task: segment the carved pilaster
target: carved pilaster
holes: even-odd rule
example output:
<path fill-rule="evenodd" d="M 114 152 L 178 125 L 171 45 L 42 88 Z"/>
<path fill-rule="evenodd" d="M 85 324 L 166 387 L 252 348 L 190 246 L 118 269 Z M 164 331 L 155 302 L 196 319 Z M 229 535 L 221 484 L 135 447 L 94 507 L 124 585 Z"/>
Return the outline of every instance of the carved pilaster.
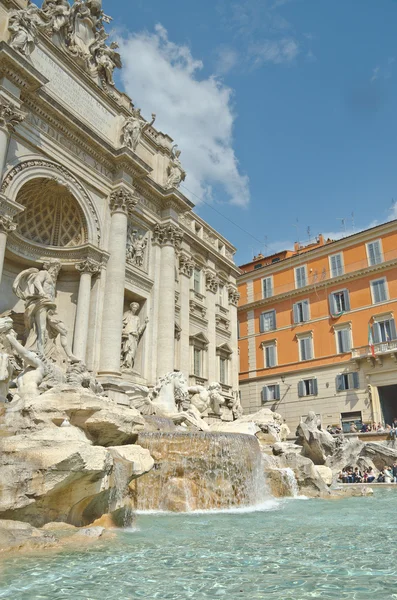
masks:
<path fill-rule="evenodd" d="M 177 225 L 170 223 L 168 223 L 163 225 L 157 224 L 156 225 L 153 232 L 153 243 L 161 245 L 170 245 L 174 246 L 177 251 L 179 249 L 183 238 L 183 234 L 181 229 Z"/>
<path fill-rule="evenodd" d="M 6 130 L 9 134 L 14 130 L 15 126 L 22 122 L 25 118 L 26 114 L 18 109 L 14 104 L 3 97 L 0 96 L 0 128 Z"/>
<path fill-rule="evenodd" d="M 216 293 L 218 289 L 219 281 L 216 275 L 216 274 L 211 271 L 206 271 L 205 275 L 206 285 L 206 290 L 211 292 Z"/>
<path fill-rule="evenodd" d="M 0 233 L 6 233 L 6 234 L 10 233 L 15 230 L 16 230 L 17 226 L 13 221 L 11 217 L 4 215 L 0 215 Z"/>
<path fill-rule="evenodd" d="M 101 264 L 93 259 L 88 258 L 83 261 L 79 263 L 76 264 L 75 267 L 80 273 L 87 273 L 91 275 L 94 275 L 99 273 L 101 268 Z"/>
<path fill-rule="evenodd" d="M 109 203 L 110 209 L 112 214 L 119 212 L 123 213 L 127 215 L 132 212 L 134 208 L 138 202 L 138 198 L 133 195 L 132 191 L 124 187 L 120 187 L 111 193 L 109 199 Z"/>
<path fill-rule="evenodd" d="M 179 259 L 179 273 L 184 275 L 189 278 L 192 276 L 194 268 L 194 262 L 189 255 L 184 254 L 180 254 Z"/>
<path fill-rule="evenodd" d="M 229 304 L 230 304 L 237 307 L 238 306 L 238 302 L 240 298 L 240 294 L 237 289 L 232 285 L 230 285 L 228 289 L 228 298 Z"/>

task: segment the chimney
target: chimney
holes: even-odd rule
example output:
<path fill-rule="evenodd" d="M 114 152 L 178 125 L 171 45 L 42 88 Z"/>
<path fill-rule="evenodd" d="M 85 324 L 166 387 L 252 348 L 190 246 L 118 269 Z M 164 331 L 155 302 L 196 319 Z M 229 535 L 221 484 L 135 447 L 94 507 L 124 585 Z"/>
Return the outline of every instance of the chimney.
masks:
<path fill-rule="evenodd" d="M 324 243 L 324 238 L 323 234 L 319 234 L 318 238 L 318 242 L 320 246 L 323 246 L 325 242 Z"/>
<path fill-rule="evenodd" d="M 300 248 L 300 246 L 299 242 L 295 242 L 294 245 L 294 250 L 295 252 L 299 252 Z"/>

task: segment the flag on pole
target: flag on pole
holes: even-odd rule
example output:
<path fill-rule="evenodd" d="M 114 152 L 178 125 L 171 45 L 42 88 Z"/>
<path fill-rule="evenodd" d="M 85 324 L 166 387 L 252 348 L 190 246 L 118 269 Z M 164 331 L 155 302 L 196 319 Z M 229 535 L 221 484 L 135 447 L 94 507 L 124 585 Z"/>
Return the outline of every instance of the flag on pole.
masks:
<path fill-rule="evenodd" d="M 375 350 L 372 332 L 372 329 L 370 325 L 368 325 L 368 344 L 370 348 L 372 356 L 375 357 Z"/>

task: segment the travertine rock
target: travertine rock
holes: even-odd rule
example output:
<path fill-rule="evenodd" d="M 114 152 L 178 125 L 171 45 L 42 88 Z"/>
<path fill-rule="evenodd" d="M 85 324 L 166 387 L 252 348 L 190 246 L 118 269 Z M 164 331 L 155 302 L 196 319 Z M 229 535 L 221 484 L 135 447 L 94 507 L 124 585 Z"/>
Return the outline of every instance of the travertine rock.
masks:
<path fill-rule="evenodd" d="M 59 542 L 56 538 L 47 532 L 39 530 L 26 523 L 10 520 L 0 520 L 0 553 L 12 551 L 19 551 L 40 550 L 54 547 Z"/>
<path fill-rule="evenodd" d="M 374 464 L 376 469 L 380 470 L 387 466 L 391 466 L 395 460 L 397 462 L 397 448 L 390 447 L 383 443 L 379 442 L 367 442 L 361 450 L 360 457 L 369 459 Z"/>
<path fill-rule="evenodd" d="M 315 465 L 315 469 L 316 471 L 320 476 L 326 484 L 329 487 L 332 483 L 333 479 L 333 475 L 332 470 L 328 467 L 324 465 Z"/>
<path fill-rule="evenodd" d="M 351 438 L 346 438 L 342 436 L 338 436 L 335 440 L 335 446 L 333 454 L 327 457 L 325 465 L 330 467 L 334 473 L 339 471 L 348 466 L 354 467 L 357 463 L 357 459 L 361 454 L 365 444 L 355 437 Z"/>
<path fill-rule="evenodd" d="M 0 517 L 25 521 L 35 526 L 41 526 L 48 522 L 61 521 L 80 526 L 89 524 L 103 515 L 117 511 L 130 503 L 129 482 L 152 469 L 153 461 L 148 450 L 135 445 L 117 445 L 134 438 L 135 427 L 141 428 L 142 417 L 135 410 L 113 404 L 106 398 L 97 397 L 90 392 L 68 389 L 58 395 L 53 389 L 33 401 L 19 400 L 7 405 L 4 417 L 5 425 L 2 432 L 6 435 L 0 438 Z M 69 427 L 60 427 L 66 418 L 71 422 Z M 101 443 L 112 446 L 93 445 L 92 438 Z M 97 421 L 90 422 L 94 415 L 99 415 Z M 96 422 L 95 436 L 91 429 Z"/>
<path fill-rule="evenodd" d="M 329 494 L 329 491 L 327 486 L 323 479 L 317 471 L 312 461 L 308 458 L 295 453 L 296 452 L 290 452 L 283 454 L 280 458 L 281 467 L 290 467 L 294 472 L 297 482 L 301 494 L 316 497 Z"/>
<path fill-rule="evenodd" d="M 327 456 L 332 455 L 335 449 L 335 438 L 325 430 L 319 429 L 318 428 L 317 418 L 314 412 L 309 412 L 308 416 L 305 421 L 301 421 L 298 426 L 297 431 L 298 438 L 296 443 L 302 446 L 302 456 L 309 458 L 317 465 L 321 465 L 325 464 Z"/>

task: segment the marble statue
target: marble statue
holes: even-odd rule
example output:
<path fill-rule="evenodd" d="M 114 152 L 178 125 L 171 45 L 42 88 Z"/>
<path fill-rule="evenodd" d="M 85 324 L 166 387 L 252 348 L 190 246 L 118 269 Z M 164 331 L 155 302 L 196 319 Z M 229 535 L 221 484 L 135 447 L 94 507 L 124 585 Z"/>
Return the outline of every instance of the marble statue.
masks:
<path fill-rule="evenodd" d="M 20 370 L 14 355 L 14 350 L 8 339 L 8 335 L 16 335 L 13 329 L 13 320 L 9 317 L 0 317 L 0 401 L 4 402 L 7 397 L 9 390 L 9 385 L 13 377 L 14 373 Z"/>
<path fill-rule="evenodd" d="M 135 151 L 145 129 L 153 125 L 157 116 L 153 112 L 152 116 L 152 120 L 149 124 L 141 115 L 141 109 L 132 109 L 132 116 L 127 119 L 124 124 L 122 131 L 122 144 L 126 146 L 135 152 Z"/>
<path fill-rule="evenodd" d="M 167 168 L 167 173 L 168 177 L 165 186 L 166 189 L 170 189 L 174 187 L 179 187 L 180 183 L 186 179 L 186 173 L 183 168 L 179 159 L 181 152 L 180 150 L 176 150 L 177 145 L 173 145 L 171 152 L 171 157 L 169 165 Z"/>
<path fill-rule="evenodd" d="M 91 390 L 95 394 L 99 396 L 104 396 L 105 394 L 103 387 L 99 381 L 88 370 L 85 364 L 81 361 L 79 362 L 75 362 L 70 364 L 67 370 L 66 375 L 66 382 L 68 385 L 86 388 Z"/>
<path fill-rule="evenodd" d="M 244 413 L 243 408 L 241 404 L 240 395 L 238 391 L 234 391 L 233 394 L 233 402 L 231 408 L 233 416 L 233 419 L 236 420 L 242 417 Z"/>
<path fill-rule="evenodd" d="M 42 269 L 32 268 L 22 271 L 14 281 L 13 290 L 17 297 L 25 301 L 25 326 L 29 333 L 25 348 L 36 350 L 43 356 L 51 357 L 54 353 L 56 340 L 59 336 L 61 345 L 69 361 L 79 361 L 72 353 L 67 340 L 67 329 L 62 320 L 57 316 L 55 299 L 57 278 L 61 267 L 59 260 L 52 259 L 45 263 Z"/>
<path fill-rule="evenodd" d="M 18 392 L 18 396 L 22 398 L 30 398 L 39 395 L 39 387 L 47 373 L 45 362 L 35 353 L 30 351 L 20 344 L 13 329 L 13 323 L 11 318 L 7 317 L 0 317 L 0 347 L 3 351 L 0 350 L 0 396 L 7 397 L 10 382 L 14 374 L 17 370 L 21 371 L 17 376 L 16 380 Z M 19 369 L 15 362 L 15 355 L 19 356 L 23 363 L 23 368 Z"/>
<path fill-rule="evenodd" d="M 49 21 L 48 29 L 50 33 L 54 33 L 55 34 L 66 30 L 69 24 L 69 18 L 71 9 L 68 0 L 44 0 L 41 9 L 43 13 Z"/>
<path fill-rule="evenodd" d="M 146 249 L 148 242 L 147 236 L 142 233 L 138 233 L 137 229 L 133 229 L 129 231 L 127 241 L 127 254 L 126 252 L 127 261 L 141 268 L 144 263 Z"/>
<path fill-rule="evenodd" d="M 139 316 L 136 314 L 139 309 L 139 304 L 133 301 L 130 305 L 130 309 L 124 313 L 123 322 L 122 344 L 121 357 L 121 364 L 123 369 L 131 371 L 134 366 L 137 348 L 149 321 L 148 317 L 146 317 L 143 324 L 141 324 Z"/>
<path fill-rule="evenodd" d="M 13 10 L 10 14 L 8 28 L 11 34 L 10 44 L 13 49 L 20 52 L 24 55 L 29 56 L 32 52 L 34 48 L 39 26 L 43 26 L 46 24 L 41 17 L 40 9 L 29 0 L 26 8 Z"/>
<path fill-rule="evenodd" d="M 104 82 L 113 87 L 116 86 L 113 77 L 113 73 L 116 67 L 121 68 L 122 66 L 120 54 L 116 51 L 119 47 L 118 42 L 113 42 L 108 46 L 102 42 L 98 47 L 94 46 L 90 48 L 94 62 L 97 67 L 99 76 L 101 77 Z"/>
<path fill-rule="evenodd" d="M 212 382 L 207 388 L 200 385 L 190 386 L 188 390 L 191 396 L 190 401 L 192 405 L 196 407 L 201 414 L 208 414 L 209 408 L 216 415 L 220 416 L 221 412 L 220 408 L 225 402 L 225 400 L 221 393 L 222 391 L 221 385 L 217 382 Z"/>

